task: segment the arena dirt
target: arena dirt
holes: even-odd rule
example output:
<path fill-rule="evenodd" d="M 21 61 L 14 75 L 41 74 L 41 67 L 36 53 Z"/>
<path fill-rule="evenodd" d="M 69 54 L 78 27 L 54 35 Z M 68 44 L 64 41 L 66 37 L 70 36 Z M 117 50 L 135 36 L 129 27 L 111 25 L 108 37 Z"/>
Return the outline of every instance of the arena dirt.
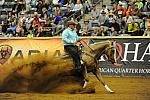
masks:
<path fill-rule="evenodd" d="M 82 89 L 82 81 L 80 81 L 78 77 L 75 77 L 72 71 L 72 67 L 68 67 L 73 65 L 70 61 L 61 60 L 58 58 L 57 60 L 52 58 L 53 57 L 48 57 L 46 58 L 42 56 L 33 56 L 35 57 L 30 57 L 30 59 L 18 60 L 12 63 L 1 66 L 0 73 L 0 100 L 150 100 L 150 88 L 149 84 L 150 82 L 150 78 L 140 77 L 141 78 L 135 77 L 129 77 L 131 78 L 123 77 L 104 77 L 104 79 L 111 89 L 112 89 L 116 92 L 113 94 L 109 94 L 100 83 L 94 76 L 90 76 L 90 81 L 86 89 Z"/>

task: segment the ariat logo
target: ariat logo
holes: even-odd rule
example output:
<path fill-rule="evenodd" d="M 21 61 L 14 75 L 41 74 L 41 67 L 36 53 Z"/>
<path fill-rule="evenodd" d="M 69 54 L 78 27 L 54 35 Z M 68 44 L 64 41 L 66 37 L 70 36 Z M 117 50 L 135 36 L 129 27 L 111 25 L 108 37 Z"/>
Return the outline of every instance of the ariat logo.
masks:
<path fill-rule="evenodd" d="M 0 64 L 4 64 L 10 57 L 12 53 L 13 48 L 11 46 L 7 45 L 1 45 L 0 48 Z"/>

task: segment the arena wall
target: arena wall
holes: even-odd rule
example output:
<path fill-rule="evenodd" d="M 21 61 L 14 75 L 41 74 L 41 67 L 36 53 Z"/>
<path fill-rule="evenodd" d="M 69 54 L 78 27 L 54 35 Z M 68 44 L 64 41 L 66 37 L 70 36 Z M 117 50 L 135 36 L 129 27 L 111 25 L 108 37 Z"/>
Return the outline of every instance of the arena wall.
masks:
<path fill-rule="evenodd" d="M 84 40 L 82 41 L 83 45 L 85 45 L 93 43 L 100 41 L 107 40 L 111 40 L 116 41 L 116 56 L 117 64 L 123 66 L 115 66 L 110 63 L 106 60 L 105 60 L 103 56 L 99 59 L 100 71 L 101 71 L 103 75 L 114 76 L 150 76 L 150 41 L 149 37 L 101 37 L 80 37 Z M 63 55 L 64 51 L 63 50 L 63 45 L 61 37 L 56 37 L 54 38 L 34 38 L 30 39 L 26 38 L 1 38 L 0 41 L 0 62 L 1 66 L 5 66 L 7 64 L 11 62 L 15 62 L 18 58 L 24 59 L 23 58 L 29 57 L 33 55 L 39 54 L 39 53 L 47 55 L 53 55 L 54 57 L 58 57 L 62 55 Z"/>

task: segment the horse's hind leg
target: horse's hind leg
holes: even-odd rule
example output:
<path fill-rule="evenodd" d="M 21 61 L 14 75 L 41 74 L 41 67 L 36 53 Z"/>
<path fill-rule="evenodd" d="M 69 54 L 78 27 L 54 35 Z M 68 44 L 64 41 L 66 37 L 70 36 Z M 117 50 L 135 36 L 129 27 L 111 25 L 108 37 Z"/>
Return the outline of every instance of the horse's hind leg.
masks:
<path fill-rule="evenodd" d="M 86 88 L 87 84 L 89 80 L 88 79 L 87 68 L 84 64 L 83 69 L 83 73 L 84 83 L 83 88 Z"/>
<path fill-rule="evenodd" d="M 111 90 L 106 84 L 103 79 L 101 74 L 98 69 L 98 68 L 94 71 L 93 72 L 93 73 L 102 84 L 108 92 L 113 93 L 115 92 Z"/>

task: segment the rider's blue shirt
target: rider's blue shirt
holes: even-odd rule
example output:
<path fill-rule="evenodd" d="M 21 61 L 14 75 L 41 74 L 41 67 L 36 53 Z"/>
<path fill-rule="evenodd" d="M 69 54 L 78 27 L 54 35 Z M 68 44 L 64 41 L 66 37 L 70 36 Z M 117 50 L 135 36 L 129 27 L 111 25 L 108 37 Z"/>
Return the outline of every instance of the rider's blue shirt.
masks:
<path fill-rule="evenodd" d="M 64 45 L 73 45 L 74 42 L 78 42 L 80 39 L 78 37 L 77 33 L 75 31 L 68 27 L 68 28 L 64 30 L 62 34 L 62 38 Z"/>

